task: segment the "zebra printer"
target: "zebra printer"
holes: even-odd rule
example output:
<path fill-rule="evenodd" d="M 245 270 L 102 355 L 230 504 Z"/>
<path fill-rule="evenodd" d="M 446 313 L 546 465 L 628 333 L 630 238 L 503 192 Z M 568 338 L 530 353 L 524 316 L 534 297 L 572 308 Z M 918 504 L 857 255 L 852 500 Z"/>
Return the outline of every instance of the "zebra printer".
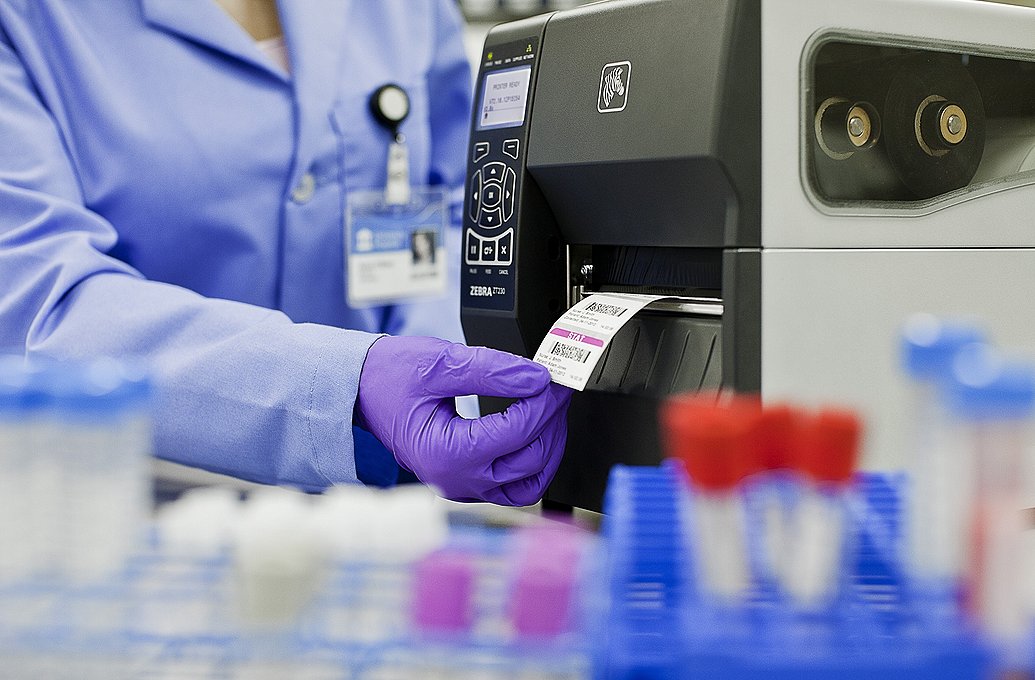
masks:
<path fill-rule="evenodd" d="M 906 465 L 904 400 L 908 386 L 898 367 L 897 340 L 903 320 L 916 311 L 979 317 L 1000 343 L 1028 351 L 1035 349 L 1030 319 L 1035 290 L 1035 79 L 1035 9 L 975 0 L 873 0 L 863 6 L 843 0 L 610 0 L 500 25 L 490 30 L 482 51 L 472 119 L 463 230 L 462 317 L 468 342 L 531 357 L 559 314 L 593 292 L 618 292 L 668 296 L 645 307 L 615 337 L 584 390 L 572 398 L 566 456 L 546 498 L 552 503 L 598 510 L 612 464 L 656 464 L 661 456 L 656 420 L 657 405 L 673 393 L 728 389 L 804 404 L 834 403 L 858 409 L 867 425 L 863 465 L 876 469 Z"/>

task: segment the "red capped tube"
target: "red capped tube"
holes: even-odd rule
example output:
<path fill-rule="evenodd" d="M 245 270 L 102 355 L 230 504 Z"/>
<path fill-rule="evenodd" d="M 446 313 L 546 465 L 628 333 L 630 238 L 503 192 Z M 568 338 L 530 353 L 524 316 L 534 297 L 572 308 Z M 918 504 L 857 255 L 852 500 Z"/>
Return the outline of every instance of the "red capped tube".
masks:
<path fill-rule="evenodd" d="M 788 404 L 774 404 L 763 408 L 758 419 L 755 437 L 759 469 L 764 471 L 787 470 L 792 469 L 795 464 L 794 448 L 803 419 L 802 412 Z"/>
<path fill-rule="evenodd" d="M 851 480 L 857 465 L 862 432 L 860 420 L 854 412 L 843 409 L 828 408 L 821 411 L 814 417 L 803 423 L 800 429 L 797 444 L 798 469 L 817 483 L 845 484 Z"/>
<path fill-rule="evenodd" d="M 662 430 L 668 456 L 682 460 L 694 485 L 712 491 L 725 491 L 734 488 L 747 476 L 757 470 L 754 435 L 760 411 L 755 400 L 747 399 L 736 399 L 728 405 L 719 405 L 704 397 L 693 398 L 680 397 L 667 401 L 662 410 Z"/>

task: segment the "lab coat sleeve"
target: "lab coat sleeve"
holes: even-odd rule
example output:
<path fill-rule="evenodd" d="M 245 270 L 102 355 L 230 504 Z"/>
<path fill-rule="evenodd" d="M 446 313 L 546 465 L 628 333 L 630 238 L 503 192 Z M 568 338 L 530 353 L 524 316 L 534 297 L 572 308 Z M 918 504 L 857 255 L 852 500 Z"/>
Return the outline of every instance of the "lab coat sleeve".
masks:
<path fill-rule="evenodd" d="M 156 378 L 155 445 L 160 457 L 261 482 L 281 483 L 315 491 L 331 483 L 355 481 L 351 418 L 363 358 L 376 336 L 322 326 L 294 324 L 284 314 L 245 304 L 204 298 L 183 288 L 143 279 L 134 269 L 107 254 L 117 242 L 115 227 L 84 206 L 76 174 L 90 169 L 76 167 L 66 152 L 56 126 L 34 90 L 16 54 L 0 30 L 0 350 L 65 358 L 108 356 L 138 358 L 152 367 Z"/>
<path fill-rule="evenodd" d="M 432 39 L 433 57 L 426 77 L 429 96 L 431 145 L 428 183 L 446 189 L 449 200 L 451 216 L 446 235 L 446 251 L 449 258 L 447 292 L 444 298 L 396 305 L 389 309 L 384 331 L 396 335 L 429 335 L 455 341 L 464 341 L 459 314 L 461 227 L 464 176 L 471 110 L 471 69 L 464 50 L 462 18 L 455 0 L 436 0 L 435 5 L 435 34 Z"/>

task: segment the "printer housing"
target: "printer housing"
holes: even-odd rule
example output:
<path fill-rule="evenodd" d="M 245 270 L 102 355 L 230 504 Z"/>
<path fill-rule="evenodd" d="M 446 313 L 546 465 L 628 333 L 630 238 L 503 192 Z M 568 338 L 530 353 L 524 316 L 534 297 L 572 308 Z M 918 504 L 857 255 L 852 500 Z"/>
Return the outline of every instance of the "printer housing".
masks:
<path fill-rule="evenodd" d="M 885 469 L 908 465 L 907 380 L 898 366 L 898 338 L 903 321 L 914 312 L 977 317 L 990 327 L 997 341 L 1022 351 L 1035 349 L 1030 320 L 1035 293 L 1035 60 L 1035 9 L 970 0 L 873 0 L 862 5 L 841 0 L 611 0 L 496 26 L 486 37 L 475 91 L 464 214 L 461 308 L 467 341 L 532 357 L 549 328 L 566 309 L 593 292 L 619 292 L 667 296 L 643 309 L 613 340 L 585 389 L 573 397 L 564 462 L 546 496 L 549 502 L 598 510 L 612 464 L 656 464 L 662 457 L 655 411 L 674 393 L 729 390 L 811 406 L 834 403 L 859 410 L 866 424 L 864 465 Z"/>

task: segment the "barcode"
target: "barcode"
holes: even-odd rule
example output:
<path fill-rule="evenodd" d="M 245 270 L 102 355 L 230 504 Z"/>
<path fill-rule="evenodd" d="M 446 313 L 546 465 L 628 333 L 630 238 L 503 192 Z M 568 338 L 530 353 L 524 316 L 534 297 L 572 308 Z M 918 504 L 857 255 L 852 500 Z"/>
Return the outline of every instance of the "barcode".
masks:
<path fill-rule="evenodd" d="M 550 354 L 573 360 L 583 363 L 589 358 L 590 352 L 586 350 L 559 342 L 556 342 L 550 351 Z"/>
<path fill-rule="evenodd" d="M 597 302 L 594 301 L 589 303 L 586 308 L 587 311 L 599 313 L 617 317 L 622 315 L 626 310 L 626 308 L 616 305 L 610 305 Z"/>

